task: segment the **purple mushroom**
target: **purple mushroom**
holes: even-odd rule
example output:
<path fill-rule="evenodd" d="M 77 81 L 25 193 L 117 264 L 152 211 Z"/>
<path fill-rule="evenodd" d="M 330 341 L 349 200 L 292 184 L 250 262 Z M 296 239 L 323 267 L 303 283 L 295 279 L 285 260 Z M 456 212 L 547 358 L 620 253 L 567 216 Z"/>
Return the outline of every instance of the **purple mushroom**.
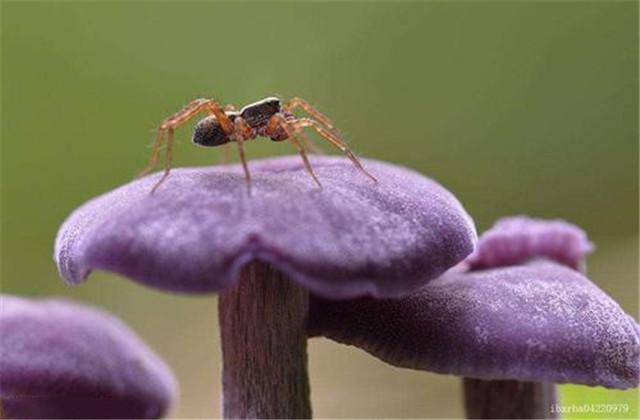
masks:
<path fill-rule="evenodd" d="M 145 345 L 129 328 L 116 318 L 95 308 L 60 299 L 32 300 L 0 294 L 0 418 L 159 418 L 165 416 L 177 392 L 175 379 L 166 364 Z"/>
<path fill-rule="evenodd" d="M 176 170 L 159 191 L 149 194 L 159 175 L 137 180 L 95 199 L 75 211 L 61 228 L 56 243 L 55 258 L 62 276 L 71 284 L 82 282 L 93 269 L 106 269 L 163 290 L 193 293 L 220 292 L 219 307 L 223 364 L 223 410 L 225 417 L 298 418 L 311 417 L 307 372 L 306 349 L 309 293 L 333 299 L 371 295 L 382 298 L 403 296 L 446 271 L 472 252 L 477 237 L 473 222 L 453 195 L 437 183 L 405 168 L 371 160 L 364 163 L 380 182 L 374 186 L 343 157 L 315 157 L 312 163 L 324 189 L 315 188 L 298 157 L 286 157 L 252 162 L 253 190 L 248 196 L 242 169 L 239 165 Z"/>
<path fill-rule="evenodd" d="M 555 416 L 550 410 L 555 398 L 555 383 L 573 383 L 622 389 L 639 386 L 640 330 L 637 323 L 622 310 L 620 306 L 575 268 L 583 266 L 584 256 L 593 248 L 579 228 L 562 221 L 545 221 L 518 217 L 502 220 L 480 238 L 477 251 L 463 263 L 409 295 L 398 299 L 365 298 L 337 301 L 313 296 L 310 305 L 309 335 L 328 337 L 338 342 L 358 347 L 394 366 L 464 376 L 465 404 L 468 418 L 545 418 Z"/>

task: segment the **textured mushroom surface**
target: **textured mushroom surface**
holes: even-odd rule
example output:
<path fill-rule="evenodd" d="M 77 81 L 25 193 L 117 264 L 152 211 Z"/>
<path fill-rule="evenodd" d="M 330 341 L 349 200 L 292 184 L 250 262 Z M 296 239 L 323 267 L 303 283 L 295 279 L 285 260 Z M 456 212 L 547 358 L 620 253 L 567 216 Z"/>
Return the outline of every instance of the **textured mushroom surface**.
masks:
<path fill-rule="evenodd" d="M 478 269 L 514 265 L 527 261 L 533 258 L 546 258 L 551 259 L 575 269 L 583 269 L 586 255 L 593 251 L 594 247 L 588 240 L 585 232 L 577 226 L 562 220 L 552 220 L 536 219 L 524 216 L 502 218 L 497 221 L 492 228 L 482 234 L 477 249 L 466 261 L 471 269 Z"/>
<path fill-rule="evenodd" d="M 164 184 L 151 196 L 150 191 L 160 174 L 134 181 L 89 202 L 74 212 L 60 229 L 56 242 L 55 258 L 62 276 L 70 283 L 82 282 L 93 269 L 110 270 L 149 285 L 167 290 L 198 293 L 222 290 L 235 280 L 240 269 L 251 260 L 265 261 L 317 294 L 335 299 L 371 295 L 381 297 L 399 296 L 417 288 L 462 260 L 473 251 L 476 235 L 473 222 L 455 197 L 436 182 L 405 168 L 373 160 L 364 160 L 363 164 L 380 182 L 375 184 L 355 168 L 349 160 L 341 157 L 313 156 L 310 161 L 324 188 L 318 189 L 306 172 L 298 155 L 250 162 L 253 181 L 250 195 L 241 168 L 237 165 L 174 170 Z"/>
<path fill-rule="evenodd" d="M 594 248 L 583 231 L 575 225 L 559 220 L 550 221 L 520 216 L 501 219 L 481 236 L 476 251 L 461 264 L 415 292 L 399 299 L 374 299 L 366 298 L 336 302 L 312 296 L 309 327 L 311 335 L 322 335 L 343 343 L 357 346 L 394 365 L 487 380 L 507 380 L 588 384 L 616 388 L 638 387 L 640 366 L 640 330 L 637 323 L 621 309 L 619 305 L 576 269 L 583 266 L 585 257 Z"/>
<path fill-rule="evenodd" d="M 30 300 L 0 294 L 0 398 L 7 418 L 159 418 L 166 414 L 177 392 L 174 378 L 168 367 L 126 326 L 111 315 L 91 307 L 60 299 Z"/>
<path fill-rule="evenodd" d="M 409 296 L 397 299 L 377 299 L 365 298 L 342 301 L 330 301 L 312 296 L 310 314 L 310 335 L 327 337 L 339 342 L 356 346 L 393 365 L 481 379 L 511 379 L 526 381 L 587 384 L 621 389 L 638 386 L 640 362 L 640 330 L 635 321 L 621 310 L 620 306 L 583 275 L 565 266 L 549 261 L 535 261 L 524 265 L 470 272 L 452 271 L 431 282 Z"/>

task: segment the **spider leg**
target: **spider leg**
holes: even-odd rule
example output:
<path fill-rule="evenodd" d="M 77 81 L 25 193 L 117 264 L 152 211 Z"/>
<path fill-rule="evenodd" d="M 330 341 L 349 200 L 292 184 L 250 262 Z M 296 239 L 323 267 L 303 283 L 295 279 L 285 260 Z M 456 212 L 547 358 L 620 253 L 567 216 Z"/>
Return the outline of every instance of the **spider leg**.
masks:
<path fill-rule="evenodd" d="M 172 157 L 172 151 L 174 140 L 174 128 L 170 126 L 167 130 L 167 144 L 165 158 L 165 167 L 163 175 L 160 179 L 151 190 L 152 195 L 158 188 L 166 179 L 169 175 L 171 167 Z"/>
<path fill-rule="evenodd" d="M 295 129 L 281 116 L 277 114 L 272 117 L 272 119 L 267 126 L 267 134 L 269 134 L 269 130 L 279 126 L 283 128 L 287 134 L 289 139 L 292 143 L 297 149 L 303 161 L 305 168 L 310 175 L 318 186 L 320 188 L 322 188 L 322 185 L 317 177 L 313 171 L 307 155 L 304 149 L 297 138 L 294 133 Z"/>
<path fill-rule="evenodd" d="M 138 178 L 142 177 L 150 173 L 157 165 L 158 161 L 163 138 L 164 130 L 159 128 L 157 131 L 156 139 L 154 143 L 151 157 L 146 166 L 143 170 L 138 176 Z"/>
<path fill-rule="evenodd" d="M 238 151 L 245 175 L 248 190 L 251 191 L 251 177 L 246 160 L 243 144 L 244 141 L 250 137 L 251 133 L 251 129 L 246 121 L 243 118 L 239 117 L 234 120 L 235 127 L 235 131 L 239 134 L 235 140 L 238 148 Z"/>
<path fill-rule="evenodd" d="M 250 191 L 251 189 L 251 177 L 246 160 L 243 144 L 244 140 L 240 139 L 237 139 L 236 142 L 240 158 L 244 172 L 248 190 Z"/>
<path fill-rule="evenodd" d="M 157 184 L 152 188 L 153 193 L 167 177 L 170 169 L 174 130 L 189 121 L 200 112 L 205 110 L 216 118 L 225 132 L 232 133 L 234 129 L 233 124 L 224 111 L 216 101 L 212 99 L 206 99 L 200 98 L 192 101 L 181 110 L 175 113 L 163 120 L 158 129 L 156 140 L 153 147 L 152 155 L 147 165 L 140 176 L 144 176 L 153 170 L 158 164 L 160 150 L 163 142 L 163 134 L 167 132 L 167 147 L 166 158 L 169 163 L 165 162 L 165 173 Z"/>
<path fill-rule="evenodd" d="M 298 97 L 294 97 L 287 102 L 283 107 L 283 111 L 291 112 L 298 107 L 302 109 L 328 128 L 330 130 L 338 137 L 342 136 L 340 131 L 327 116 L 319 111 L 305 100 Z M 316 154 L 325 154 L 316 144 L 312 142 L 310 138 L 304 134 L 302 130 L 297 130 L 296 132 L 302 140 L 303 145 Z"/>
<path fill-rule="evenodd" d="M 233 124 L 219 103 L 212 99 L 199 98 L 194 100 L 187 105 L 180 111 L 165 119 L 164 123 L 174 125 L 174 128 L 185 123 L 203 110 L 206 110 L 211 115 L 215 116 L 218 121 L 225 132 L 229 133 L 233 132 Z"/>
<path fill-rule="evenodd" d="M 300 140 L 303 147 L 311 151 L 311 153 L 316 154 L 324 154 L 324 151 L 319 148 L 312 140 L 302 129 L 298 129 L 297 131 L 296 129 L 296 134 L 298 135 Z"/>
<path fill-rule="evenodd" d="M 159 158 L 160 151 L 162 144 L 164 132 L 171 126 L 176 127 L 178 123 L 183 115 L 189 115 L 190 112 L 204 101 L 204 99 L 196 99 L 187 104 L 182 110 L 164 119 L 157 131 L 157 135 L 153 147 L 152 155 L 147 165 L 138 177 L 144 176 L 148 174 L 157 166 Z"/>
<path fill-rule="evenodd" d="M 290 112 L 294 109 L 298 107 L 302 108 L 302 109 L 324 125 L 331 130 L 337 130 L 336 128 L 330 119 L 322 113 L 316 109 L 305 100 L 298 97 L 292 98 L 282 107 L 283 111 Z"/>
<path fill-rule="evenodd" d="M 230 161 L 230 147 L 229 143 L 225 143 L 222 147 L 223 147 L 223 155 L 221 159 L 221 163 L 224 164 L 228 164 Z M 237 111 L 236 107 L 232 104 L 227 104 L 224 108 L 225 113 L 233 112 Z"/>
<path fill-rule="evenodd" d="M 359 170 L 373 181 L 374 183 L 378 182 L 376 178 L 364 169 L 361 163 L 341 138 L 320 125 L 317 121 L 307 118 L 302 118 L 297 120 L 296 120 L 291 123 L 294 128 L 299 127 L 299 128 L 310 127 L 317 131 L 316 132 L 334 145 L 347 155 L 347 156 Z"/>

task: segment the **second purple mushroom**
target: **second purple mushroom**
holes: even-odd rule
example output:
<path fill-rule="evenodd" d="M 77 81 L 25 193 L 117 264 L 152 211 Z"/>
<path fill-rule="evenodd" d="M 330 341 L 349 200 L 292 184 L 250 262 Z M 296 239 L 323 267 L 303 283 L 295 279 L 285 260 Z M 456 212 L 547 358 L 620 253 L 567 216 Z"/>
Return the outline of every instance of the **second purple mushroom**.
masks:
<path fill-rule="evenodd" d="M 465 407 L 468 418 L 548 418 L 557 416 L 555 383 L 571 383 L 620 389 L 637 387 L 640 381 L 640 326 L 578 269 L 584 267 L 585 257 L 592 247 L 581 229 L 562 221 L 549 221 L 517 217 L 502 220 L 481 236 L 477 251 L 462 264 L 407 296 L 397 299 L 363 298 L 337 301 L 315 297 L 311 300 L 310 331 L 311 336 L 325 336 L 341 343 L 356 346 L 395 366 L 461 376 L 464 380 Z"/>

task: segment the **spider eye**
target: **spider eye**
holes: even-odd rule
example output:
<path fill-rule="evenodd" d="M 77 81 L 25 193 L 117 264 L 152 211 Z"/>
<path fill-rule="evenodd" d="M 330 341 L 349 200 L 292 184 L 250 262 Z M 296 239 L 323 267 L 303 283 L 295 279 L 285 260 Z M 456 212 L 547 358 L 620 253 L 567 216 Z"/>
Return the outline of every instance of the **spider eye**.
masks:
<path fill-rule="evenodd" d="M 199 121 L 195 126 L 192 138 L 193 142 L 202 146 L 211 147 L 218 146 L 229 142 L 229 138 L 220 125 L 218 121 L 214 117 L 210 116 Z"/>

